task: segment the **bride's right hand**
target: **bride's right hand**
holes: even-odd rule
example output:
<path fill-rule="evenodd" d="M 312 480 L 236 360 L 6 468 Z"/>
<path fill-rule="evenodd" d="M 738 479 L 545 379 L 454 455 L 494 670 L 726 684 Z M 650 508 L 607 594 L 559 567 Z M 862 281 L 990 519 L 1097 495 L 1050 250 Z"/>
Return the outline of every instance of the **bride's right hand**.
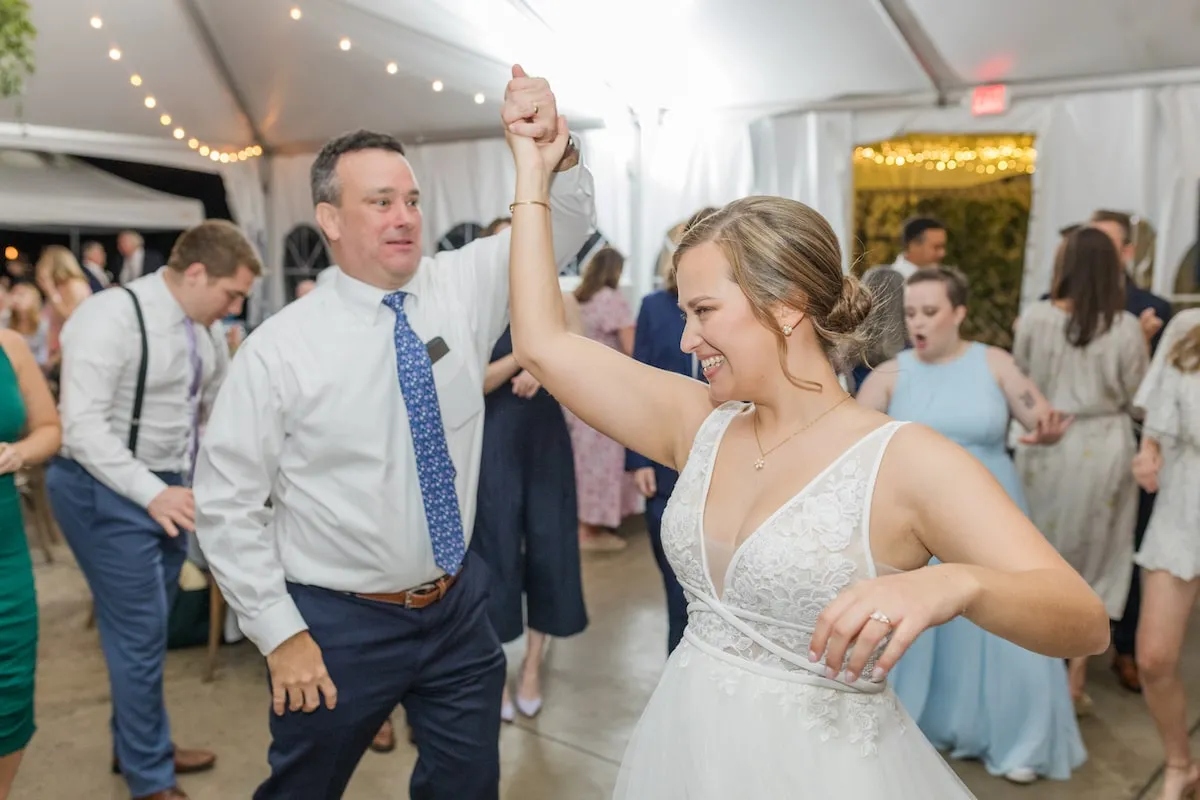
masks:
<path fill-rule="evenodd" d="M 561 162 L 569 142 L 569 134 L 565 117 L 558 115 L 555 97 L 546 79 L 529 77 L 519 64 L 512 67 L 512 79 L 506 87 L 501 117 L 505 127 L 506 139 L 514 155 L 518 174 L 532 170 L 549 175 Z"/>

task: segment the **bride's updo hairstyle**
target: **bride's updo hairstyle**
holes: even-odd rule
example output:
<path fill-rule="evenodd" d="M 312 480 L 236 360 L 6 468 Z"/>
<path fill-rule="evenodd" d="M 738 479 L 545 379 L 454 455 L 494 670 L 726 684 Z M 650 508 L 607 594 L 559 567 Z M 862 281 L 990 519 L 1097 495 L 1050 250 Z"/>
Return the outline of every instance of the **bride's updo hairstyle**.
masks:
<path fill-rule="evenodd" d="M 780 305 L 805 313 L 824 351 L 837 371 L 855 364 L 871 343 L 863 325 L 872 308 L 871 292 L 854 276 L 843 274 L 839 241 L 826 219 L 807 205 L 784 198 L 759 196 L 740 199 L 690 224 L 673 257 L 676 271 L 684 252 L 710 241 L 721 249 L 732 269 L 732 278 L 748 299 L 757 319 L 777 336 L 780 364 L 790 381 L 801 388 L 820 389 L 819 383 L 794 377 L 787 368 L 787 339 L 772 311 Z"/>

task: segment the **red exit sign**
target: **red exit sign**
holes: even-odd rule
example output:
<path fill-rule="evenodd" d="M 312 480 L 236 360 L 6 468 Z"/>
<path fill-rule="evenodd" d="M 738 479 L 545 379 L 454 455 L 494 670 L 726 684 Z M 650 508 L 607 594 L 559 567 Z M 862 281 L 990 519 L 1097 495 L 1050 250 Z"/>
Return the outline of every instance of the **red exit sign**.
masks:
<path fill-rule="evenodd" d="M 992 84 L 976 87 L 972 90 L 971 101 L 971 113 L 976 116 L 980 116 L 1002 114 L 1007 111 L 1008 105 L 1007 87 L 1003 84 Z"/>

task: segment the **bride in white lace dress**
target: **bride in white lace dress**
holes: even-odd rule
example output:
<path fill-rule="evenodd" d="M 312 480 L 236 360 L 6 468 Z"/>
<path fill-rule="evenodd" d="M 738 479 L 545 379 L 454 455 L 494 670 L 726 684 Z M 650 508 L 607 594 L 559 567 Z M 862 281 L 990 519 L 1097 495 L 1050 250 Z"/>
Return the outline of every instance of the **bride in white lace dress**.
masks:
<path fill-rule="evenodd" d="M 1048 656 L 1069 657 L 1102 652 L 1108 645 L 1108 617 L 1096 594 L 1053 550 L 986 470 L 962 449 L 922 425 L 899 423 L 847 400 L 830 360 L 844 353 L 871 306 L 869 296 L 854 277 L 843 277 L 837 238 L 821 215 L 799 203 L 778 198 L 746 198 L 694 224 L 675 253 L 679 294 L 687 320 L 681 346 L 702 359 L 709 385 L 644 365 L 566 331 L 550 236 L 548 187 L 568 134 L 562 119 L 554 142 L 509 136 L 517 166 L 510 279 L 514 355 L 561 403 L 596 429 L 656 461 L 682 470 L 663 524 L 664 547 L 690 601 L 688 626 L 628 746 L 614 795 L 623 800 L 703 800 L 747 796 L 771 800 L 832 797 L 949 800 L 972 796 L 897 703 L 885 676 L 919 632 L 963 614 L 984 629 Z M 529 98 L 531 117 L 542 101 Z M 932 555 L 945 563 L 926 567 Z"/>

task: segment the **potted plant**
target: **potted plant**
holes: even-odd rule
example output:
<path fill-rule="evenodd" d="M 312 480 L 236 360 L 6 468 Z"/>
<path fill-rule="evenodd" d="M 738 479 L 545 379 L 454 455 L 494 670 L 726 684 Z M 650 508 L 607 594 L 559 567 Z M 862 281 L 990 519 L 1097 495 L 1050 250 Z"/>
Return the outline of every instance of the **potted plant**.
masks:
<path fill-rule="evenodd" d="M 34 72 L 34 58 L 33 41 L 37 31 L 30 18 L 30 7 L 27 0 L 0 0 L 0 100 L 23 95 L 25 79 Z"/>

